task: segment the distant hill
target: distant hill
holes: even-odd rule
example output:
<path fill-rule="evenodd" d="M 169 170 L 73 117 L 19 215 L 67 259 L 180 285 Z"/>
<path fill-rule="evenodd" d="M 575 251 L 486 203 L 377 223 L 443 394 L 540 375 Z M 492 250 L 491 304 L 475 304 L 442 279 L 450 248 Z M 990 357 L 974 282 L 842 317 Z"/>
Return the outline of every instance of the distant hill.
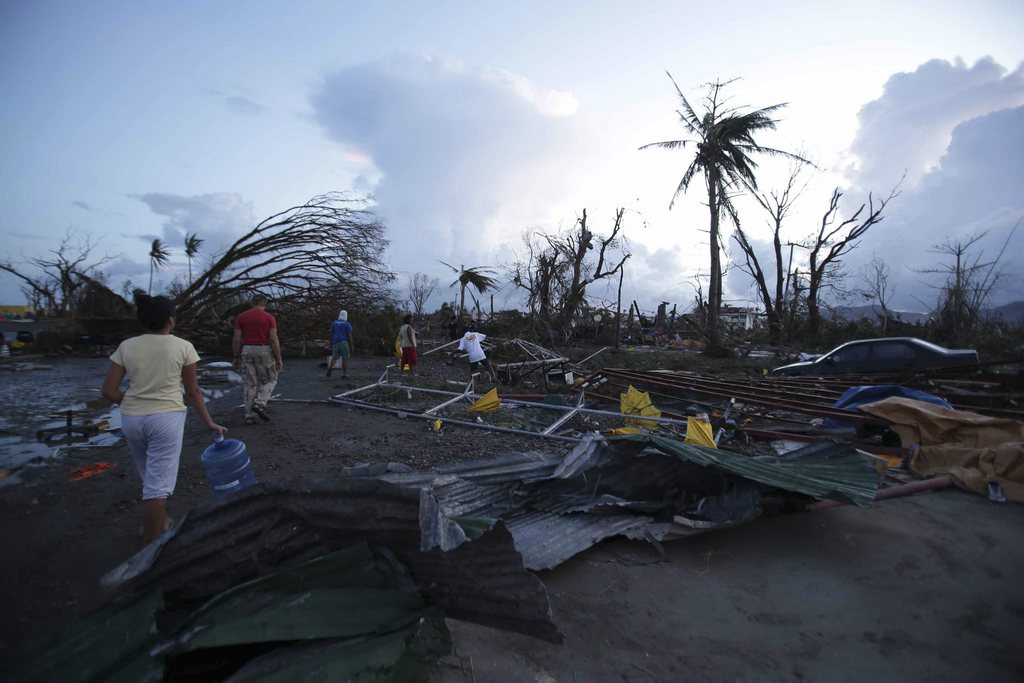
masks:
<path fill-rule="evenodd" d="M 835 308 L 836 315 L 843 320 L 857 320 L 864 318 L 873 320 L 877 318 L 881 311 L 872 305 L 864 305 L 862 306 L 839 306 Z M 909 311 L 890 311 L 890 317 L 910 324 L 926 321 L 930 317 L 928 313 Z"/>
<path fill-rule="evenodd" d="M 1008 323 L 1024 323 L 1024 301 L 1017 301 L 987 310 L 986 315 L 993 318 L 999 318 Z M 835 308 L 836 314 L 843 320 L 857 320 L 863 318 L 876 319 L 878 314 L 876 306 L 870 305 L 861 306 L 840 306 Z M 931 314 L 911 311 L 890 311 L 891 317 L 899 319 L 907 323 L 926 322 Z"/>
<path fill-rule="evenodd" d="M 1008 323 L 1019 323 L 1024 322 L 1024 301 L 1017 301 L 1002 306 L 991 309 L 990 313 L 993 317 L 997 317 Z"/>

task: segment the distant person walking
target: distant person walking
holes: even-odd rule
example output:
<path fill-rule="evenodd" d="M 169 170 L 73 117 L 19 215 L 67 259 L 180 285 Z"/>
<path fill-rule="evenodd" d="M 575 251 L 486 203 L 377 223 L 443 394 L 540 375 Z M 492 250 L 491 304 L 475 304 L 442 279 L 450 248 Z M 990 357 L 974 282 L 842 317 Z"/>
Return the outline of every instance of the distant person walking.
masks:
<path fill-rule="evenodd" d="M 453 314 L 449 319 L 447 325 L 449 342 L 455 341 L 459 339 L 458 324 L 458 318 Z"/>
<path fill-rule="evenodd" d="M 332 322 L 331 328 L 332 336 L 332 347 L 331 356 L 325 376 L 330 377 L 339 358 L 341 359 L 341 378 L 348 378 L 348 360 L 351 356 L 353 345 L 353 327 L 348 321 L 348 314 L 346 310 L 341 310 L 336 320 Z"/>
<path fill-rule="evenodd" d="M 482 342 L 486 339 L 486 335 L 482 334 L 477 331 L 475 321 L 470 321 L 469 329 L 464 334 L 459 341 L 458 350 L 465 351 L 468 355 L 471 373 L 477 372 L 479 368 L 485 369 L 493 382 L 497 383 L 497 376 L 496 372 L 487 358 L 482 346 Z"/>
<path fill-rule="evenodd" d="M 244 382 L 244 411 L 246 424 L 254 424 L 257 416 L 264 421 L 271 421 L 267 407 L 280 372 L 284 369 L 276 321 L 273 315 L 266 312 L 267 298 L 257 294 L 253 299 L 251 308 L 237 316 L 234 327 L 233 346 L 235 367 L 240 369 Z"/>
<path fill-rule="evenodd" d="M 228 430 L 213 421 L 207 410 L 197 379 L 196 366 L 199 357 L 192 343 L 171 334 L 175 324 L 175 307 L 166 296 L 136 295 L 137 316 L 147 333 L 123 341 L 114 352 L 100 392 L 105 398 L 121 406 L 123 433 L 142 483 L 142 499 L 144 504 L 143 537 L 147 546 L 170 527 L 166 511 L 166 500 L 174 491 L 178 472 L 186 413 L 182 391 L 209 430 L 222 434 Z M 126 375 L 129 380 L 128 391 L 122 391 L 119 386 Z"/>
<path fill-rule="evenodd" d="M 401 368 L 403 371 L 408 367 L 411 372 L 415 373 L 416 366 L 418 358 L 416 334 L 412 325 L 413 315 L 406 315 L 403 319 L 403 325 L 399 328 L 398 337 L 399 343 L 401 350 Z"/>

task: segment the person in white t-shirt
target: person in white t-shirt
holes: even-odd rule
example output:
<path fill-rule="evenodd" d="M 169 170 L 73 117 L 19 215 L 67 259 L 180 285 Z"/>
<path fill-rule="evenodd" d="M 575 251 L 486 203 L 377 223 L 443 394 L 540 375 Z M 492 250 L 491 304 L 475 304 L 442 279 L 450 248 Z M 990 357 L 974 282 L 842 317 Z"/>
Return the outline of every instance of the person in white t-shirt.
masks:
<path fill-rule="evenodd" d="M 497 383 L 497 374 L 487 358 L 482 346 L 482 342 L 486 339 L 487 336 L 477 331 L 476 323 L 471 321 L 468 329 L 459 341 L 458 350 L 465 351 L 468 355 L 471 373 L 477 372 L 481 367 L 486 370 L 490 377 L 493 383 Z"/>
<path fill-rule="evenodd" d="M 143 537 L 147 546 L 171 526 L 166 513 L 166 499 L 173 493 L 177 478 L 186 413 L 182 390 L 200 417 L 211 431 L 221 435 L 228 430 L 213 421 L 206 408 L 196 375 L 197 352 L 191 343 L 171 334 L 175 324 L 175 306 L 167 297 L 138 294 L 136 298 L 137 317 L 148 332 L 123 341 L 111 356 L 111 363 L 102 386 L 102 396 L 121 406 L 122 430 L 143 485 L 142 498 L 144 504 Z M 126 392 L 119 388 L 126 375 L 130 381 Z"/>

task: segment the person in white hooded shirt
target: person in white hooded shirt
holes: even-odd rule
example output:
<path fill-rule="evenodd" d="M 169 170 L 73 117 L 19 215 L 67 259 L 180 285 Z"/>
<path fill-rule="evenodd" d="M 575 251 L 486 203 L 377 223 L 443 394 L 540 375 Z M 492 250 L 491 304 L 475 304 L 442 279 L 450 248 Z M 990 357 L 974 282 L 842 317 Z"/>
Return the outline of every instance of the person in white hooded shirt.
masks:
<path fill-rule="evenodd" d="M 471 322 L 469 328 L 459 341 L 458 350 L 465 351 L 468 355 L 471 373 L 477 372 L 480 367 L 485 368 L 493 383 L 497 383 L 497 377 L 496 372 L 487 358 L 482 346 L 482 342 L 486 339 L 487 336 L 477 331 L 475 322 Z"/>

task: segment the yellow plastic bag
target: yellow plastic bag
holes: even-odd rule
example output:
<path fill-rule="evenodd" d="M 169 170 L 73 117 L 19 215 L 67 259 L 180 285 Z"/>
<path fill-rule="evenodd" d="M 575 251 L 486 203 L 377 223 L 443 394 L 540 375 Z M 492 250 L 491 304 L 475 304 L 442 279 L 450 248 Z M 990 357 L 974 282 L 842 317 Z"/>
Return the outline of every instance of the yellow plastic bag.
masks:
<path fill-rule="evenodd" d="M 654 407 L 648 392 L 642 392 L 629 385 L 626 392 L 620 394 L 620 412 L 625 414 L 652 417 L 661 417 L 661 411 Z M 624 422 L 647 429 L 655 429 L 658 425 L 656 421 L 627 418 Z"/>
<path fill-rule="evenodd" d="M 402 354 L 400 339 L 399 337 L 396 337 L 395 344 L 395 355 L 399 358 L 401 358 Z"/>
<path fill-rule="evenodd" d="M 497 412 L 500 408 L 500 399 L 497 392 L 497 388 L 495 387 L 485 394 L 467 409 L 469 413 L 492 413 Z"/>
<path fill-rule="evenodd" d="M 707 420 L 700 420 L 694 417 L 687 417 L 687 430 L 684 442 L 688 444 L 708 447 L 711 448 L 717 448 L 713 438 L 712 425 Z"/>

